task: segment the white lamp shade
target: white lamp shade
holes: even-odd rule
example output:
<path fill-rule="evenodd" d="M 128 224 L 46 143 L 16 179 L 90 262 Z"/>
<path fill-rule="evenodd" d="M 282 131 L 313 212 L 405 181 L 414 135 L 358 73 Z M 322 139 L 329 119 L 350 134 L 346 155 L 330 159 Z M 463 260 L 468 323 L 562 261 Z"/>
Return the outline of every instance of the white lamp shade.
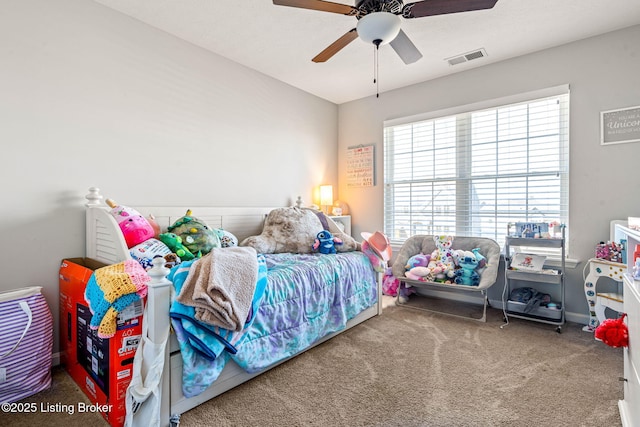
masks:
<path fill-rule="evenodd" d="M 359 20 L 357 24 L 357 31 L 359 38 L 367 43 L 372 43 L 376 40 L 381 40 L 380 45 L 391 43 L 399 33 L 401 24 L 400 19 L 398 16 L 388 12 L 375 12 L 366 15 Z"/>
<path fill-rule="evenodd" d="M 320 204 L 324 206 L 328 206 L 333 204 L 333 190 L 331 185 L 324 185 L 320 186 Z"/>

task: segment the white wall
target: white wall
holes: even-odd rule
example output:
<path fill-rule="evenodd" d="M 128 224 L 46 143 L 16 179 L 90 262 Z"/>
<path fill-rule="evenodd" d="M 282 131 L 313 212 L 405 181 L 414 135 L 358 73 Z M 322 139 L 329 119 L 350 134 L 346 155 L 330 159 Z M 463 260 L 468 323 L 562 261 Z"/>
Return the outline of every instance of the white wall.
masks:
<path fill-rule="evenodd" d="M 0 291 L 30 285 L 42 286 L 57 323 L 58 303 L 57 273 L 61 259 L 84 255 L 84 197 L 89 186 L 99 186 L 104 194 L 127 206 L 163 204 L 188 207 L 203 205 L 234 206 L 275 206 L 292 204 L 298 194 L 310 204 L 313 188 L 324 182 L 337 185 L 337 106 L 213 54 L 88 0 L 2 0 L 0 18 L 0 141 L 2 149 L 0 227 L 3 242 L 0 251 L 5 268 L 0 283 Z"/>
<path fill-rule="evenodd" d="M 599 111 L 640 105 L 640 45 L 640 25 L 627 29 L 462 72 L 453 75 L 381 94 L 379 99 L 371 97 L 339 105 L 339 147 L 340 197 L 348 203 L 353 215 L 353 232 L 357 237 L 361 231 L 371 231 L 383 228 L 383 120 L 414 115 L 569 83 L 571 89 L 570 136 L 570 256 L 584 261 L 594 256 L 594 244 L 609 237 L 610 220 L 640 215 L 640 202 L 638 198 L 638 171 L 640 163 L 640 143 L 623 144 L 604 147 L 600 145 Z M 346 188 L 346 148 L 353 145 L 376 143 L 376 173 L 378 178 L 376 187 L 350 189 Z M 582 270 L 584 262 L 568 273 L 566 310 L 586 320 L 588 307 L 583 291 Z M 494 286 L 489 296 L 493 299 L 500 300 L 501 286 Z"/>

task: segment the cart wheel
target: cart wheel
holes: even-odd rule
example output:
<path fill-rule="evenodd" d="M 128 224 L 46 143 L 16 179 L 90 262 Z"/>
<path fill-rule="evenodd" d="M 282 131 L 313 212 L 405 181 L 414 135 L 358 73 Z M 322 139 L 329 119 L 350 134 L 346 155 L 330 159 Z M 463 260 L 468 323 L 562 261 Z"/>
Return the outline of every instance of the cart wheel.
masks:
<path fill-rule="evenodd" d="M 556 331 L 559 335 L 560 334 L 562 330 L 561 327 L 562 326 L 558 326 L 556 329 Z"/>

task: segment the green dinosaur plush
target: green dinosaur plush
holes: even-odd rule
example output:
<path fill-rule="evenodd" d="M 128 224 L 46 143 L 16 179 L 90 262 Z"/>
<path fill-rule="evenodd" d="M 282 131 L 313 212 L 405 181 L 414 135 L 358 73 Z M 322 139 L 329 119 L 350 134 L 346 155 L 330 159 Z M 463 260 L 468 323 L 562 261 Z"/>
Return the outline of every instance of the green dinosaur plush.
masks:
<path fill-rule="evenodd" d="M 187 210 L 186 215 L 175 221 L 174 224 L 168 227 L 168 231 L 181 237 L 183 245 L 193 254 L 201 253 L 202 255 L 209 253 L 214 247 L 221 247 L 220 237 L 222 236 L 219 230 L 215 230 L 211 228 L 203 221 L 195 217 L 191 216 L 191 210 Z"/>
<path fill-rule="evenodd" d="M 163 233 L 158 236 L 158 239 L 162 242 L 174 253 L 179 257 L 181 261 L 188 261 L 193 259 L 197 257 L 182 243 L 182 238 L 174 233 L 168 232 L 170 233 Z"/>

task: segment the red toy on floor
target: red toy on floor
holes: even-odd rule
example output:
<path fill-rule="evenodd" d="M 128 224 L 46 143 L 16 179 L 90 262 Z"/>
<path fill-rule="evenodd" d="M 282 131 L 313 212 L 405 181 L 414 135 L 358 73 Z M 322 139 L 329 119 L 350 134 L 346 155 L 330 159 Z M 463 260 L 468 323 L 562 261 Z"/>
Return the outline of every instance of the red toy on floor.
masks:
<path fill-rule="evenodd" d="M 624 319 L 627 313 L 623 313 L 618 319 L 606 319 L 595 329 L 595 338 L 600 340 L 612 347 L 627 347 L 629 338 L 627 325 L 624 323 Z"/>

